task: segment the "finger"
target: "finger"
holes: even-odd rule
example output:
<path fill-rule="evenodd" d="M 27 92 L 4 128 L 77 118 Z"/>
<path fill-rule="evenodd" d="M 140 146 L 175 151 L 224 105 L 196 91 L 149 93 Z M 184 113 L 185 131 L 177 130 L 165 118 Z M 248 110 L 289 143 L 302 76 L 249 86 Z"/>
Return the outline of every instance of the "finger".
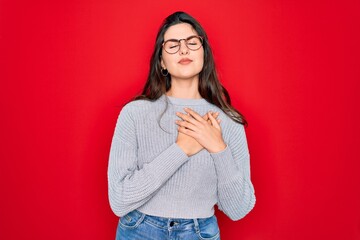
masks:
<path fill-rule="evenodd" d="M 207 113 L 201 117 L 206 121 L 207 121 L 207 123 L 211 125 L 211 121 L 208 116 L 208 113 Z"/>
<path fill-rule="evenodd" d="M 213 114 L 209 114 L 209 119 L 210 119 L 212 124 L 215 128 L 220 129 L 220 126 L 218 122 L 212 115 Z"/>
<path fill-rule="evenodd" d="M 207 112 L 206 114 L 201 117 L 206 121 L 210 120 L 209 119 L 208 116 Z"/>
<path fill-rule="evenodd" d="M 214 112 L 210 111 L 206 113 L 203 117 L 203 119 L 207 121 L 208 124 L 212 125 L 211 121 L 208 116 L 208 113 L 211 113 L 216 120 L 219 115 L 219 112 Z"/>
<path fill-rule="evenodd" d="M 209 114 L 210 113 L 216 120 L 217 121 L 219 122 L 217 118 L 218 118 L 219 114 L 219 112 L 214 112 L 210 111 L 206 114 L 208 118 L 208 121 L 207 119 L 208 124 L 213 125 L 211 121 L 208 116 Z"/>
<path fill-rule="evenodd" d="M 205 121 L 198 113 L 189 108 L 184 108 L 185 112 L 189 113 L 193 118 L 200 122 L 204 123 Z"/>
<path fill-rule="evenodd" d="M 219 116 L 219 112 L 217 112 L 209 111 L 209 112 L 215 119 Z"/>
<path fill-rule="evenodd" d="M 194 125 L 198 124 L 198 121 L 195 119 L 189 114 L 184 114 L 180 112 L 176 112 L 176 115 L 182 119 L 182 120 L 192 123 Z"/>
<path fill-rule="evenodd" d="M 219 115 L 219 113 L 218 112 L 210 111 L 208 112 L 211 113 L 214 117 Z"/>
<path fill-rule="evenodd" d="M 210 119 L 206 121 L 208 122 L 208 124 L 212 125 L 212 123 Z M 215 120 L 219 123 L 217 124 L 220 124 L 221 120 L 222 119 L 217 119 Z"/>
<path fill-rule="evenodd" d="M 208 113 L 204 114 L 202 117 L 204 120 L 209 122 L 208 119 L 209 121 L 208 114 Z M 217 118 L 219 116 L 219 112 L 212 112 L 210 110 L 210 114 L 211 112 L 214 117 L 215 118 Z"/>
<path fill-rule="evenodd" d="M 195 138 L 196 135 L 195 132 L 194 132 L 183 127 L 178 127 L 178 130 L 179 132 L 189 136 Z"/>
<path fill-rule="evenodd" d="M 184 128 L 189 129 L 192 131 L 195 131 L 196 129 L 196 128 L 193 124 L 189 123 L 190 122 L 175 120 L 177 121 L 175 121 L 177 125 Z"/>

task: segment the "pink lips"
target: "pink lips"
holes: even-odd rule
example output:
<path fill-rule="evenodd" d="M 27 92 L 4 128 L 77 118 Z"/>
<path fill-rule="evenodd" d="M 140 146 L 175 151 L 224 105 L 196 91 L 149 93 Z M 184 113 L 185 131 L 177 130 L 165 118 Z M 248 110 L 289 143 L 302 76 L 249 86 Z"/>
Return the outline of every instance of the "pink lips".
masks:
<path fill-rule="evenodd" d="M 177 63 L 185 65 L 191 63 L 192 61 L 192 60 L 187 58 L 183 58 Z"/>

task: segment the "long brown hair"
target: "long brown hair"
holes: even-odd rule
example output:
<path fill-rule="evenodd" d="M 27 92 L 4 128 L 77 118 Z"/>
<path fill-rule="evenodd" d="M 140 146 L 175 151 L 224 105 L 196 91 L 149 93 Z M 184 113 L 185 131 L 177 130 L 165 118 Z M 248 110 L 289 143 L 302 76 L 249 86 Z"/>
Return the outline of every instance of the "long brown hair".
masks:
<path fill-rule="evenodd" d="M 161 26 L 157 35 L 153 54 L 152 55 L 150 63 L 150 70 L 145 85 L 141 94 L 134 99 L 137 100 L 144 99 L 146 100 L 155 101 L 168 91 L 171 87 L 171 77 L 169 73 L 165 78 L 161 72 L 161 60 L 162 46 L 164 39 L 164 35 L 168 28 L 179 23 L 189 23 L 197 33 L 203 38 L 204 57 L 204 64 L 203 68 L 199 74 L 199 92 L 201 96 L 209 102 L 215 105 L 221 109 L 232 119 L 240 124 L 247 125 L 247 122 L 242 114 L 235 109 L 231 104 L 231 100 L 227 90 L 225 88 L 220 82 L 218 78 L 211 48 L 209 44 L 207 35 L 201 26 L 198 21 L 185 12 L 175 12 L 166 18 Z"/>

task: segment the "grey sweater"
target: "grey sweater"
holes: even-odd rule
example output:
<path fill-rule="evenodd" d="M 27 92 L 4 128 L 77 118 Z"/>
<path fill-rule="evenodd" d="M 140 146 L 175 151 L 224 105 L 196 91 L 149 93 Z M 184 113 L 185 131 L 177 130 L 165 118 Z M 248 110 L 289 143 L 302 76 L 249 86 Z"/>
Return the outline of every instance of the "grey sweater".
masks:
<path fill-rule="evenodd" d="M 133 101 L 124 106 L 119 115 L 112 141 L 108 169 L 108 186 L 110 206 L 115 214 L 120 217 L 135 209 L 150 215 L 171 218 L 205 218 L 213 215 L 215 203 L 231 220 L 237 220 L 244 217 L 253 207 L 255 203 L 254 189 L 250 179 L 250 169 L 249 154 L 244 127 L 232 120 L 217 107 L 203 99 L 185 99 L 163 96 L 155 101 L 139 100 Z M 177 135 L 177 127 L 175 120 L 180 119 L 175 115 L 176 111 L 184 112 L 183 107 L 188 107 L 203 115 L 210 110 L 220 112 L 221 125 L 223 138 L 227 146 L 225 150 L 217 153 L 210 153 L 204 149 L 189 158 L 176 143 Z"/>

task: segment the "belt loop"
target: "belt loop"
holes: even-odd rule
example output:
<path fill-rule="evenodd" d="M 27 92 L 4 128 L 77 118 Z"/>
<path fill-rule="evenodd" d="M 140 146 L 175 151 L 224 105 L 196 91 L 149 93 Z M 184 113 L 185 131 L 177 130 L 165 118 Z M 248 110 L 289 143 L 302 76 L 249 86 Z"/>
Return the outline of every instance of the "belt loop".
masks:
<path fill-rule="evenodd" d="M 198 220 L 195 218 L 194 220 L 193 218 L 194 224 L 194 225 L 196 233 L 199 233 L 200 232 Z"/>

